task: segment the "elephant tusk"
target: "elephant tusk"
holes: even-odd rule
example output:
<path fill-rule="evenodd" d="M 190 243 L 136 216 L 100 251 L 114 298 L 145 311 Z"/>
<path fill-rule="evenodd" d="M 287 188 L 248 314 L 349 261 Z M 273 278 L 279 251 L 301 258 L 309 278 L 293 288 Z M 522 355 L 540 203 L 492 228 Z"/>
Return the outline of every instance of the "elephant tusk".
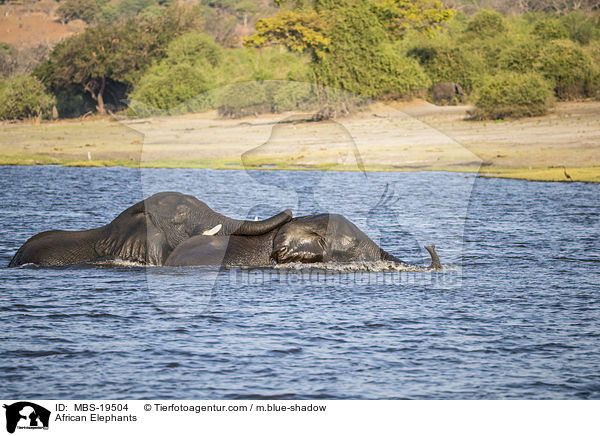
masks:
<path fill-rule="evenodd" d="M 218 225 L 210 229 L 203 232 L 202 235 L 209 236 L 213 236 L 217 234 L 221 229 L 222 228 L 222 224 L 218 224 Z"/>

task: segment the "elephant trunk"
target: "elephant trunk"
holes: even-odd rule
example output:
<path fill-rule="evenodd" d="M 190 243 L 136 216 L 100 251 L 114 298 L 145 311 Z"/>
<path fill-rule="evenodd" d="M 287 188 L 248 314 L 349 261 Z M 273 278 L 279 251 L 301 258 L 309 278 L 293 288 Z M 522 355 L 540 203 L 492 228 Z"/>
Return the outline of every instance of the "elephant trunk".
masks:
<path fill-rule="evenodd" d="M 443 269 L 438 255 L 435 250 L 435 245 L 431 245 L 423 247 L 427 250 L 431 257 L 431 263 L 428 268 L 432 270 L 438 270 Z M 403 265 L 407 265 L 399 259 L 380 248 L 380 256 L 381 260 L 394 262 Z"/>
<path fill-rule="evenodd" d="M 260 221 L 254 221 L 238 220 L 229 218 L 225 218 L 223 222 L 223 229 L 218 233 L 228 235 L 255 236 L 264 234 L 290 221 L 292 217 L 292 212 L 288 209 L 268 219 Z"/>
<path fill-rule="evenodd" d="M 435 245 L 432 245 L 423 247 L 427 250 L 431 257 L 431 264 L 429 268 L 435 270 L 442 269 L 442 266 L 439 258 L 435 250 Z"/>

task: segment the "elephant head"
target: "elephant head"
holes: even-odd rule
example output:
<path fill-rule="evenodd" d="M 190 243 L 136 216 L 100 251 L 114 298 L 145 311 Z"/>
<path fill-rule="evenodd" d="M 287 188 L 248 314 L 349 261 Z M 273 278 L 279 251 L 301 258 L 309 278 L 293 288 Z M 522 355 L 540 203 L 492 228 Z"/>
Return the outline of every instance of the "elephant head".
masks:
<path fill-rule="evenodd" d="M 281 264 L 293 262 L 311 263 L 322 262 L 337 262 L 348 263 L 362 261 L 388 261 L 403 265 L 402 261 L 381 248 L 351 222 L 341 215 L 333 214 L 321 214 L 295 218 L 280 227 L 258 236 L 195 236 L 180 244 L 171 254 L 164 264 L 170 266 L 217 265 L 254 265 Z M 432 258 L 431 269 L 441 268 L 434 246 L 426 247 Z"/>
<path fill-rule="evenodd" d="M 400 263 L 402 262 L 382 249 L 351 222 L 341 215 L 335 214 L 321 214 L 297 218 L 279 229 L 275 238 L 272 257 L 277 263 L 300 262 L 342 262 L 387 260 Z"/>
<path fill-rule="evenodd" d="M 163 192 L 154 195 L 132 206 L 124 211 L 110 223 L 100 228 L 81 231 L 49 231 L 38 234 L 29 239 L 18 251 L 8 266 L 16 266 L 28 263 L 34 263 L 42 266 L 75 264 L 105 257 L 117 257 L 128 260 L 154 265 L 162 265 L 173 249 L 183 241 L 195 235 L 236 235 L 253 236 L 265 233 L 291 220 L 291 211 L 287 210 L 264 221 L 247 221 L 230 218 L 213 211 L 209 206 L 192 196 L 174 192 Z"/>

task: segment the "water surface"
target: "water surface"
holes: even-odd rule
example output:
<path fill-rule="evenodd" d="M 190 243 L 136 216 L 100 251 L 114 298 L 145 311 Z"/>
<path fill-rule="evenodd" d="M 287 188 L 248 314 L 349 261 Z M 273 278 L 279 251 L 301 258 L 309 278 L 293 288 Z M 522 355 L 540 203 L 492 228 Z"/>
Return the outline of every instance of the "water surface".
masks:
<path fill-rule="evenodd" d="M 600 398 L 600 205 L 598 185 L 574 183 L 563 184 L 477 178 L 463 174 L 439 173 L 263 172 L 110 168 L 37 167 L 0 167 L 2 207 L 0 211 L 0 373 L 3 381 L 0 398 L 72 398 L 139 399 L 150 398 L 223 399 L 269 398 L 290 399 L 505 399 L 510 398 L 549 399 Z M 351 268 L 333 270 L 286 268 L 281 269 L 147 268 L 129 264 L 76 266 L 65 268 L 5 268 L 17 248 L 30 236 L 45 229 L 85 229 L 106 224 L 128 206 L 153 193 L 171 189 L 195 195 L 220 212 L 235 217 L 263 218 L 290 206 L 296 215 L 326 211 L 344 214 L 388 251 L 412 263 L 424 265 L 427 256 L 421 245 L 435 243 L 447 270 L 437 273 L 418 271 L 382 271 Z"/>

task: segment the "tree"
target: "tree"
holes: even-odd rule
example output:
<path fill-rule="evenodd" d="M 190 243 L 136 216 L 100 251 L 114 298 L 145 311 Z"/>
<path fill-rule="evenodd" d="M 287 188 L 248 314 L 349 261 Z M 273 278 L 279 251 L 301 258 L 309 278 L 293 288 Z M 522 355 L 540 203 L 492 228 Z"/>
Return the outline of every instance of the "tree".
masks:
<path fill-rule="evenodd" d="M 111 98 L 112 103 L 118 105 L 124 94 L 154 60 L 165 56 L 168 43 L 174 38 L 197 26 L 198 22 L 195 15 L 189 13 L 187 9 L 174 6 L 167 9 L 159 16 L 151 17 L 139 23 L 131 22 L 124 24 L 104 25 L 88 28 L 81 34 L 75 36 L 56 46 L 50 56 L 49 60 L 36 70 L 36 74 L 55 93 L 66 90 L 88 94 L 96 103 L 97 112 L 106 113 L 105 102 L 107 95 Z"/>
<path fill-rule="evenodd" d="M 87 23 L 91 23 L 94 22 L 97 14 L 100 10 L 101 6 L 97 0 L 63 0 L 56 10 L 56 12 L 63 22 L 68 22 L 76 19 L 80 19 Z"/>
<path fill-rule="evenodd" d="M 286 2 L 281 0 L 277 3 L 283 8 L 275 17 L 258 20 L 255 34 L 245 39 L 246 46 L 261 47 L 271 44 L 280 44 L 293 51 L 310 53 L 317 84 L 339 88 L 366 97 L 375 97 L 387 94 L 406 96 L 429 85 L 429 81 L 416 61 L 400 57 L 390 46 L 391 42 L 402 37 L 407 30 L 412 28 L 426 32 L 440 27 L 453 16 L 454 12 L 445 8 L 439 1 L 417 0 L 412 1 L 398 0 L 324 0 Z"/>

